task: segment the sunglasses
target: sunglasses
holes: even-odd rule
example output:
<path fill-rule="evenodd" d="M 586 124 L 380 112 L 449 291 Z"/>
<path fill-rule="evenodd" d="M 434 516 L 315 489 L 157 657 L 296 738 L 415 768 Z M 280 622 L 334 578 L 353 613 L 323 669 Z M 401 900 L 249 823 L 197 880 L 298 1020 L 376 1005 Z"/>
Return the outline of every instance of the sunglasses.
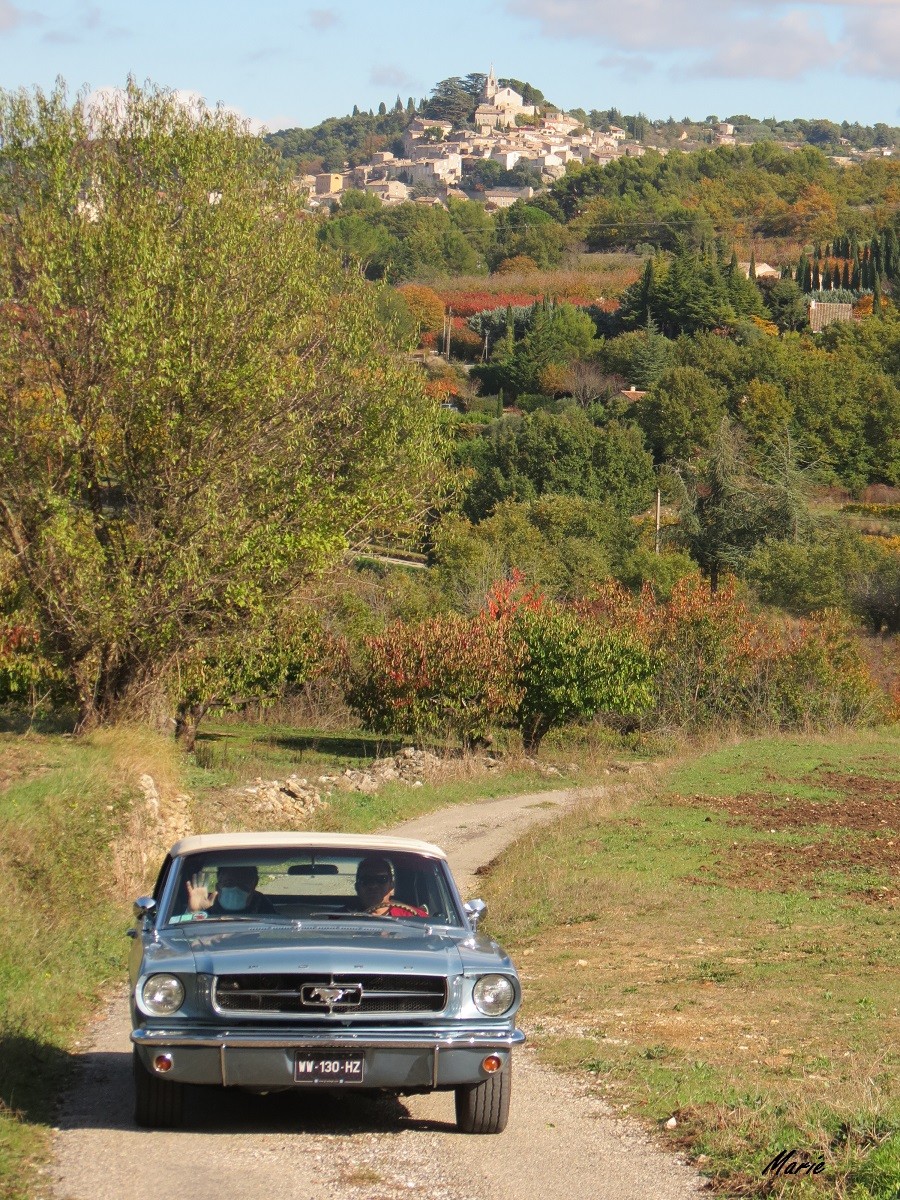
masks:
<path fill-rule="evenodd" d="M 365 885 L 374 884 L 386 884 L 394 882 L 389 874 L 362 874 L 358 876 L 358 882 Z"/>

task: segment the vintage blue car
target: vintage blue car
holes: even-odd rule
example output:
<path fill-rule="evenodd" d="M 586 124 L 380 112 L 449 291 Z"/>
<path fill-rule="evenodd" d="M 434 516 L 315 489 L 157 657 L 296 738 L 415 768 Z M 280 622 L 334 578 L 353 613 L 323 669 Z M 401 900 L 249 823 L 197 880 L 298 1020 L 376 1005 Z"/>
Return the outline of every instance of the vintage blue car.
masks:
<path fill-rule="evenodd" d="M 188 1085 L 233 1086 L 259 1092 L 293 1088 L 383 1088 L 404 1095 L 441 1090 L 454 1090 L 458 1128 L 469 1133 L 500 1133 L 507 1123 L 511 1082 L 511 1049 L 526 1040 L 513 1021 L 522 997 L 513 962 L 496 943 L 476 930 L 483 902 L 462 903 L 443 851 L 428 843 L 391 837 L 260 832 L 193 836 L 178 842 L 165 858 L 152 896 L 136 900 L 130 972 L 136 1122 L 147 1127 L 173 1127 L 184 1121 Z"/>

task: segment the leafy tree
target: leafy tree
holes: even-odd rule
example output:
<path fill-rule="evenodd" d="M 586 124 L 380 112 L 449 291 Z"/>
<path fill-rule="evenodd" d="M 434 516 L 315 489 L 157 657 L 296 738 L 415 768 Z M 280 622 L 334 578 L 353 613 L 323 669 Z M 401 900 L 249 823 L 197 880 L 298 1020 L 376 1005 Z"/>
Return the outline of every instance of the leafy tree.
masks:
<path fill-rule="evenodd" d="M 724 395 L 701 371 L 693 367 L 676 366 L 666 370 L 637 406 L 637 417 L 649 445 L 658 463 L 688 458 L 708 445 L 724 414 Z"/>
<path fill-rule="evenodd" d="M 82 726 L 154 710 L 184 662 L 254 644 L 273 616 L 292 604 L 302 583 L 374 527 L 401 527 L 426 504 L 438 446 L 436 414 L 417 378 L 392 350 L 393 333 L 378 323 L 378 292 L 321 247 L 270 151 L 225 112 L 185 108 L 172 93 L 131 83 L 120 100 L 90 109 L 82 96 L 70 104 L 64 92 L 0 95 L 0 211 L 8 215 L 0 229 L 0 540 L 15 555 L 25 610 L 75 694 Z"/>
<path fill-rule="evenodd" d="M 437 83 L 431 92 L 431 97 L 426 105 L 424 114 L 427 119 L 445 120 L 451 122 L 456 127 L 463 126 L 471 122 L 477 102 L 472 90 L 472 84 L 459 77 L 450 77 Z"/>
<path fill-rule="evenodd" d="M 541 267 L 550 267 L 558 264 L 569 241 L 569 237 L 565 228 L 556 223 L 546 211 L 518 200 L 510 208 L 499 211 L 495 219 L 494 242 L 489 253 L 489 264 L 492 269 L 502 260 L 518 255 L 528 255 Z"/>
<path fill-rule="evenodd" d="M 766 304 L 772 319 L 781 331 L 796 331 L 805 327 L 808 320 L 807 303 L 800 286 L 791 279 L 779 279 L 769 286 L 762 285 Z"/>
<path fill-rule="evenodd" d="M 485 436 L 467 444 L 460 457 L 475 473 L 463 509 L 473 520 L 485 519 L 503 499 L 529 500 L 546 494 L 573 495 L 609 502 L 615 509 L 628 514 L 646 507 L 653 489 L 652 463 L 636 432 L 615 422 L 597 429 L 582 410 L 572 407 L 557 415 L 542 408 L 523 418 L 506 418 L 493 424 Z"/>
<path fill-rule="evenodd" d="M 570 598 L 587 595 L 592 585 L 620 572 L 636 539 L 633 531 L 608 503 L 575 496 L 544 495 L 529 501 L 508 500 L 498 504 L 491 515 L 476 524 L 455 516 L 445 519 L 435 533 L 433 555 L 441 592 L 455 607 L 474 612 L 481 608 L 494 580 L 511 577 L 517 570 L 551 597 Z"/>
<path fill-rule="evenodd" d="M 681 466 L 669 475 L 675 500 L 679 507 L 679 522 L 673 529 L 674 539 L 687 549 L 709 579 L 711 592 L 717 591 L 720 576 L 727 570 L 735 570 L 755 547 L 768 537 L 796 536 L 800 520 L 805 514 L 791 454 L 785 455 L 780 476 L 770 481 L 751 466 L 744 436 L 727 418 L 722 418 L 706 455 Z"/>
<path fill-rule="evenodd" d="M 521 664 L 516 679 L 523 693 L 517 716 L 526 750 L 536 753 L 544 736 L 552 728 L 577 718 L 591 717 L 602 712 L 628 717 L 638 716 L 652 706 L 654 697 L 654 664 L 651 655 L 627 632 L 612 633 L 570 611 L 548 604 L 535 610 L 523 609 L 513 619 L 510 641 L 521 646 Z"/>

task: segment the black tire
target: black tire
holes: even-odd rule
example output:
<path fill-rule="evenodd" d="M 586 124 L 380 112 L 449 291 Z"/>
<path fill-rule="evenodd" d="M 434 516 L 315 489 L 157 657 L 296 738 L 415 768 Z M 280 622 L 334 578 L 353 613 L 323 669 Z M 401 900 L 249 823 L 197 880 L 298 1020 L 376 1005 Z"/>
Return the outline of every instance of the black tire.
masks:
<path fill-rule="evenodd" d="M 502 1132 L 507 1124 L 511 1091 L 511 1059 L 507 1058 L 505 1065 L 497 1072 L 478 1084 L 455 1087 L 455 1106 L 457 1127 L 461 1132 L 475 1134 L 497 1134 Z"/>
<path fill-rule="evenodd" d="M 137 1125 L 146 1128 L 177 1128 L 183 1124 L 185 1084 L 167 1080 L 153 1074 L 146 1069 L 135 1046 L 133 1050 L 133 1071 L 135 1095 L 134 1118 Z"/>

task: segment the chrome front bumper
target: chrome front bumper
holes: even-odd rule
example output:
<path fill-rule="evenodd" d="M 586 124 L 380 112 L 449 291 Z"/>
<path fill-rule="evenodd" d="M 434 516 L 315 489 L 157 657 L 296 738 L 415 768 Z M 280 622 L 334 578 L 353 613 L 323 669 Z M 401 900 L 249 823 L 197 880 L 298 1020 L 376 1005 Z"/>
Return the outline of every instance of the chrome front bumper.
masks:
<path fill-rule="evenodd" d="M 505 1059 L 513 1048 L 526 1042 L 525 1034 L 520 1029 L 446 1028 L 406 1030 L 296 1030 L 283 1034 L 270 1030 L 210 1029 L 179 1030 L 138 1027 L 130 1036 L 146 1068 L 155 1074 L 154 1057 L 164 1051 L 172 1060 L 164 1078 L 186 1083 L 267 1088 L 298 1086 L 294 1077 L 294 1056 L 299 1050 L 357 1050 L 365 1053 L 366 1068 L 363 1086 L 378 1088 L 439 1088 L 479 1082 L 488 1077 L 481 1064 L 486 1055 L 495 1052 Z"/>

